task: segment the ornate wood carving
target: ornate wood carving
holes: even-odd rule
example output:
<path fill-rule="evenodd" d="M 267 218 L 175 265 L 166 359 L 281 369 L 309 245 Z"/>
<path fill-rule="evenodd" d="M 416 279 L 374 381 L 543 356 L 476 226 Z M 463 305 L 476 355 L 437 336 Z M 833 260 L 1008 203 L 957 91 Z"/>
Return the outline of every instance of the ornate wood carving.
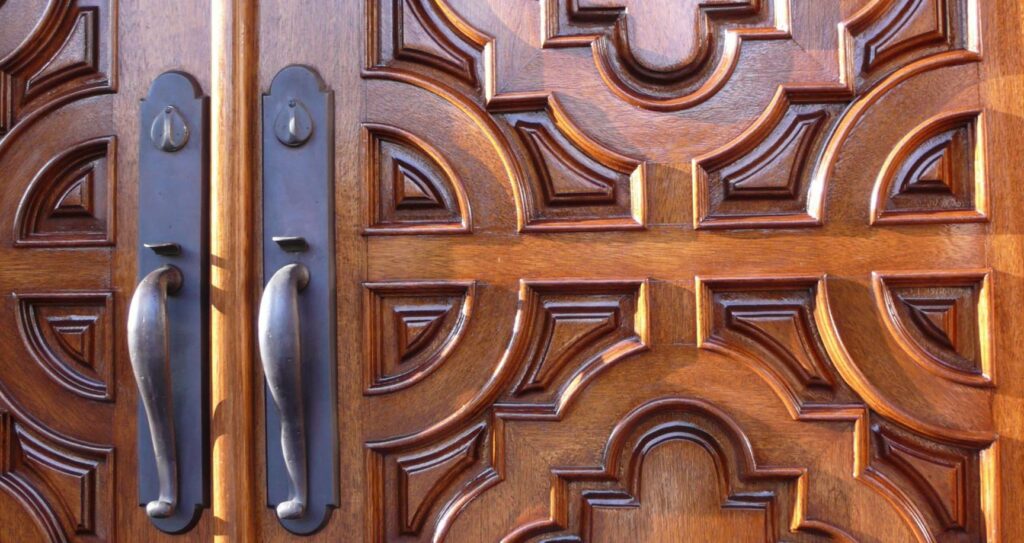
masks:
<path fill-rule="evenodd" d="M 478 459 L 481 442 L 487 434 L 487 425 L 480 424 L 429 450 L 398 457 L 395 461 L 397 466 L 399 514 L 403 533 L 410 534 L 419 533 L 422 529 L 428 513 L 438 505 L 438 498 L 452 486 Z"/>
<path fill-rule="evenodd" d="M 600 372 L 626 357 L 646 350 L 649 343 L 647 285 L 644 281 L 557 281 L 553 282 L 523 281 L 521 285 L 521 299 L 516 331 L 509 349 L 510 358 L 520 370 L 508 396 L 495 405 L 504 416 L 520 418 L 557 418 L 577 393 Z"/>
<path fill-rule="evenodd" d="M 15 216 L 14 233 L 16 246 L 27 247 L 97 246 L 114 245 L 114 195 L 116 183 L 114 176 L 116 141 L 114 137 L 104 137 L 83 142 L 55 156 L 34 177 L 24 195 Z"/>
<path fill-rule="evenodd" d="M 391 66 L 399 68 L 424 68 L 433 74 L 442 74 L 453 77 L 460 82 L 475 88 L 480 88 L 480 67 L 477 60 L 486 42 L 485 38 L 457 20 L 450 10 L 445 10 L 443 3 L 432 0 L 376 0 L 368 3 L 371 20 L 371 30 L 368 34 L 368 47 L 371 66 Z"/>
<path fill-rule="evenodd" d="M 69 102 L 98 94 L 113 92 L 115 88 L 111 32 L 110 8 L 107 0 L 78 0 L 65 2 L 52 2 L 30 36 L 15 51 L 0 62 L 0 136 L 10 132 L 18 122 Z"/>
<path fill-rule="evenodd" d="M 572 124 L 556 100 L 551 100 L 543 112 L 527 112 L 506 114 L 506 120 L 513 128 L 524 150 L 524 158 L 530 173 L 519 202 L 525 219 L 525 231 L 637 229 L 645 225 L 645 202 L 646 170 L 642 162 L 621 155 L 592 140 Z"/>
<path fill-rule="evenodd" d="M 641 498 L 645 487 L 659 483 L 645 479 L 644 463 L 650 455 L 675 443 L 695 445 L 702 454 L 687 457 L 697 459 L 701 468 L 712 470 L 715 483 L 700 485 L 712 493 L 691 489 L 706 501 L 710 498 L 718 502 L 696 503 L 691 500 L 677 502 L 685 508 L 699 508 L 701 522 L 736 529 L 739 521 L 744 529 L 738 530 L 729 538 L 750 537 L 749 541 L 772 541 L 778 539 L 791 528 L 842 537 L 842 532 L 823 523 L 804 521 L 800 507 L 791 523 L 788 517 L 798 496 L 796 481 L 805 474 L 799 469 L 759 467 L 749 442 L 738 425 L 717 407 L 702 401 L 678 398 L 660 398 L 639 406 L 616 425 L 605 448 L 602 466 L 590 467 L 556 468 L 552 470 L 551 508 L 548 519 L 520 525 L 504 541 L 527 541 L 542 535 L 546 541 L 590 541 L 597 535 L 595 517 L 603 511 L 665 506 L 664 502 L 657 504 L 646 504 Z M 692 510 L 684 511 L 659 509 L 648 514 L 653 518 L 697 513 Z"/>
<path fill-rule="evenodd" d="M 375 394 L 393 392 L 412 385 L 427 377 L 445 361 L 461 340 L 472 313 L 475 297 L 475 284 L 471 282 L 409 282 L 405 283 L 370 283 L 365 286 L 365 299 L 367 315 L 366 393 Z"/>
<path fill-rule="evenodd" d="M 369 190 L 368 228 L 366 232 L 370 234 L 442 233 L 467 232 L 471 230 L 470 210 L 461 181 L 441 153 L 424 140 L 404 130 L 383 125 L 367 124 L 365 129 L 368 154 L 366 184 Z"/>
<path fill-rule="evenodd" d="M 906 135 L 888 157 L 877 179 L 871 202 L 872 224 L 947 222 L 971 222 L 987 220 L 988 207 L 983 150 L 983 131 L 980 112 L 969 111 L 943 114 L 927 121 Z"/>
<path fill-rule="evenodd" d="M 901 510 L 925 527 L 930 536 L 939 541 L 977 532 L 981 524 L 981 502 L 979 498 L 979 459 L 977 451 L 933 441 L 919 436 L 879 418 L 871 427 L 871 460 L 866 475 L 899 502 Z"/>
<path fill-rule="evenodd" d="M 990 350 L 991 340 L 991 291 L 987 271 L 948 272 L 936 273 L 894 273 L 876 272 L 873 276 L 876 299 L 887 328 L 902 348 L 925 369 L 954 382 L 975 386 L 991 386 L 993 369 Z"/>
<path fill-rule="evenodd" d="M 833 409 L 855 400 L 845 388 L 827 353 L 819 330 L 820 308 L 817 303 L 819 277 L 711 278 L 697 278 L 698 347 L 735 356 L 752 365 L 772 386 L 797 417 L 827 408 Z"/>
<path fill-rule="evenodd" d="M 813 165 L 826 141 L 828 134 L 838 119 L 840 104 L 794 102 L 810 98 L 780 90 L 766 112 L 742 135 L 722 148 L 693 160 L 694 228 L 748 228 L 806 226 L 820 224 L 822 220 L 820 205 L 816 198 L 821 189 L 812 179 Z"/>
<path fill-rule="evenodd" d="M 857 88 L 866 88 L 900 67 L 904 66 L 931 55 L 958 50 L 978 51 L 978 31 L 969 14 L 969 2 L 962 0 L 877 0 L 866 5 L 845 24 L 845 29 L 849 34 L 851 53 L 851 67 L 857 74 Z"/>
<path fill-rule="evenodd" d="M 106 541 L 111 535 L 112 510 L 110 502 L 113 480 L 112 449 L 76 442 L 41 429 L 32 424 L 26 424 L 9 411 L 0 410 L 0 488 L 15 498 L 36 522 L 49 541 L 63 542 L 75 539 Z"/>
<path fill-rule="evenodd" d="M 691 107 L 708 98 L 723 85 L 735 67 L 742 40 L 787 39 L 790 34 L 776 12 L 774 3 L 760 0 L 709 0 L 655 4 L 641 0 L 606 2 L 587 0 L 542 0 L 542 41 L 545 48 L 592 47 L 595 61 L 603 79 L 616 94 L 633 104 L 653 110 L 670 111 Z M 672 33 L 676 39 L 658 39 L 666 32 Z"/>
<path fill-rule="evenodd" d="M 92 400 L 112 401 L 114 396 L 113 366 L 114 344 L 113 295 L 109 293 L 17 293 L 19 322 L 22 337 L 35 362 L 56 382 L 73 393 Z"/>

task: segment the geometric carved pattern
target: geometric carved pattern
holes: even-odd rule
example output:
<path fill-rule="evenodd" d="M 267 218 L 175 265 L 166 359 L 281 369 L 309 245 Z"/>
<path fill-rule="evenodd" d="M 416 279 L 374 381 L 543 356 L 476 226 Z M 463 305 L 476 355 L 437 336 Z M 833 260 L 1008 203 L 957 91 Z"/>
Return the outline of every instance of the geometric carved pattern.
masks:
<path fill-rule="evenodd" d="M 470 228 L 470 213 L 461 182 L 449 164 L 438 151 L 417 136 L 397 128 L 367 123 L 365 128 L 368 150 L 367 175 L 366 182 L 369 192 L 369 212 L 367 233 L 375 234 L 446 233 L 469 232 Z"/>
<path fill-rule="evenodd" d="M 500 413 L 517 418 L 558 418 L 575 394 L 600 372 L 628 356 L 646 350 L 648 345 L 646 283 L 641 281 L 548 282 L 522 281 L 521 300 L 514 336 L 508 351 L 520 369 L 510 395 L 495 405 Z"/>
<path fill-rule="evenodd" d="M 758 468 L 750 443 L 736 423 L 716 407 L 703 401 L 677 398 L 660 398 L 639 406 L 616 425 L 604 449 L 605 457 L 600 467 L 554 468 L 551 507 L 549 519 L 519 526 L 502 541 L 511 542 L 527 541 L 545 535 L 544 541 L 591 541 L 607 531 L 625 532 L 620 523 L 640 511 L 645 520 L 629 524 L 642 531 L 663 522 L 670 528 L 663 533 L 712 533 L 721 541 L 777 541 L 793 527 L 798 531 L 806 528 L 797 508 L 797 517 L 789 521 L 798 492 L 796 480 L 803 476 L 802 469 Z M 688 500 L 644 500 L 645 489 L 654 489 L 678 477 L 689 484 L 658 494 L 691 496 Z M 674 473 L 659 473 L 645 467 L 648 463 L 664 467 L 665 462 L 652 461 L 659 451 L 683 453 L 688 461 L 684 464 L 668 464 Z M 830 526 L 818 522 L 814 532 L 830 532 Z M 717 526 L 717 531 L 707 532 L 709 526 Z"/>
<path fill-rule="evenodd" d="M 49 541 L 66 542 L 74 535 L 88 540 L 105 541 L 110 538 L 108 520 L 99 518 L 100 512 L 110 508 L 108 491 L 113 483 L 112 449 L 72 441 L 23 423 L 9 412 L 0 408 L 0 488 L 16 499 L 36 522 Z"/>
<path fill-rule="evenodd" d="M 760 119 L 749 129 L 733 141 L 713 152 L 693 159 L 694 214 L 695 228 L 751 228 L 817 225 L 821 220 L 820 210 L 811 202 L 813 164 L 838 116 L 841 105 L 796 103 L 793 98 L 781 91 Z"/>
<path fill-rule="evenodd" d="M 478 486 L 482 482 L 492 479 L 495 471 L 487 465 L 493 454 L 493 439 L 487 422 L 479 420 L 466 426 L 464 430 L 432 440 L 422 446 L 397 450 L 372 445 L 369 458 L 370 488 L 374 488 L 372 510 L 377 519 L 371 526 L 378 534 L 373 541 L 393 541 L 418 540 L 431 533 L 440 539 L 438 523 L 451 512 L 462 493 Z M 427 527 L 428 522 L 434 525 Z"/>
<path fill-rule="evenodd" d="M 552 107 L 543 113 L 533 112 L 508 114 L 507 120 L 514 128 L 525 153 L 524 157 L 532 173 L 522 195 L 527 230 L 606 230 L 643 228 L 645 201 L 644 193 L 645 169 L 642 163 L 616 153 L 591 140 L 570 123 L 560 110 L 556 101 L 551 100 Z"/>
<path fill-rule="evenodd" d="M 851 47 L 852 61 L 859 72 L 857 89 L 866 88 L 897 68 L 925 57 L 948 51 L 973 47 L 973 38 L 966 22 L 966 2 L 962 0 L 884 0 L 869 3 L 845 25 L 852 39 Z"/>
<path fill-rule="evenodd" d="M 37 364 L 56 382 L 73 393 L 92 400 L 111 401 L 114 395 L 113 366 L 114 339 L 113 298 L 112 293 L 65 293 L 33 294 L 17 294 L 20 329 L 25 343 Z"/>
<path fill-rule="evenodd" d="M 961 541 L 965 533 L 977 533 L 980 523 L 981 512 L 977 485 L 972 483 L 980 478 L 978 456 L 976 451 L 937 442 L 917 435 L 879 418 L 871 426 L 872 455 L 867 475 L 889 492 L 900 497 L 917 516 L 938 541 Z"/>
<path fill-rule="evenodd" d="M 81 143 L 51 159 L 32 180 L 18 208 L 14 225 L 15 245 L 39 247 L 101 246 L 113 244 L 114 188 L 113 170 L 116 142 L 114 137 L 103 137 Z"/>
<path fill-rule="evenodd" d="M 795 277 L 782 279 L 775 278 L 753 279 L 697 278 L 698 334 L 698 347 L 734 356 L 749 364 L 770 383 L 794 414 L 799 414 L 844 400 L 855 400 L 844 387 L 823 345 L 818 323 L 820 309 L 817 302 L 819 277 Z"/>
<path fill-rule="evenodd" d="M 985 271 L 951 272 L 942 273 L 900 274 L 873 273 L 875 291 L 880 313 L 897 342 L 918 364 L 938 375 L 959 383 L 976 386 L 991 386 L 992 380 L 989 348 L 991 344 L 988 275 Z"/>
<path fill-rule="evenodd" d="M 74 100 L 97 94 L 107 93 L 113 90 L 111 65 L 113 57 L 108 33 L 103 26 L 110 23 L 110 12 L 107 0 L 79 0 L 55 3 L 35 28 L 34 33 L 11 55 L 0 66 L 0 137 L 8 132 L 20 121 L 34 113 Z"/>
<path fill-rule="evenodd" d="M 370 18 L 380 23 L 371 23 L 368 47 L 371 53 L 371 66 L 401 67 L 412 64 L 453 76 L 459 81 L 475 88 L 479 87 L 478 67 L 476 59 L 485 43 L 481 36 L 466 33 L 464 25 L 456 25 L 449 19 L 450 13 L 440 17 L 436 8 L 426 8 L 421 0 L 376 0 L 370 3 Z M 385 21 L 391 21 L 392 25 L 384 25 Z"/>
<path fill-rule="evenodd" d="M 788 31 L 778 26 L 775 19 L 786 15 L 776 14 L 775 3 L 755 0 L 695 0 L 655 3 L 642 0 L 620 0 L 613 2 L 597 0 L 542 0 L 542 41 L 545 48 L 591 47 L 602 79 L 622 99 L 644 108 L 661 111 L 672 111 L 691 107 L 713 95 L 724 83 L 738 59 L 741 39 L 785 39 L 790 37 Z M 674 38 L 666 41 L 661 35 L 669 31 Z"/>
<path fill-rule="evenodd" d="M 398 473 L 399 511 L 403 534 L 416 534 L 421 531 L 429 513 L 437 504 L 440 496 L 478 460 L 482 441 L 486 434 L 486 424 L 480 423 L 452 439 L 428 450 L 400 456 L 395 460 Z"/>
<path fill-rule="evenodd" d="M 471 314 L 475 293 L 475 284 L 471 282 L 446 282 L 438 283 L 409 282 L 405 283 L 365 283 L 367 319 L 366 394 L 393 392 L 412 385 L 427 377 L 445 361 L 457 345 L 462 336 Z"/>
<path fill-rule="evenodd" d="M 983 133 L 980 112 L 974 111 L 945 114 L 927 121 L 903 138 L 887 159 L 877 179 L 872 200 L 872 224 L 897 223 L 954 222 L 986 221 L 987 203 L 984 166 L 981 138 Z"/>

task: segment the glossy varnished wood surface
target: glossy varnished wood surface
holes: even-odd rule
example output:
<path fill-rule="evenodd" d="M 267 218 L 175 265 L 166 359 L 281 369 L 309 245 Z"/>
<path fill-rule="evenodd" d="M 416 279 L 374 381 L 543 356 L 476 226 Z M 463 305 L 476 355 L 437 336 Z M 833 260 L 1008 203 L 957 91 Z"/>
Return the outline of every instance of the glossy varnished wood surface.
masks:
<path fill-rule="evenodd" d="M 698 2 L 377 0 L 348 6 L 262 6 L 259 85 L 264 91 L 276 70 L 294 61 L 315 67 L 343 101 L 356 89 L 360 100 L 338 105 L 337 183 L 339 415 L 342 504 L 315 540 L 444 541 L 746 541 L 1009 541 L 1021 528 L 1005 507 L 1020 482 L 1015 435 L 1015 301 L 1020 255 L 1006 190 L 1021 165 L 994 141 L 1012 141 L 1020 107 L 1011 98 L 1021 70 L 1012 58 L 1020 31 L 1006 29 L 994 3 L 877 1 Z M 268 508 L 261 523 L 266 540 L 289 541 Z M 363 49 L 356 88 L 351 67 L 336 53 Z M 289 38 L 295 31 L 319 37 L 301 45 Z"/>
<path fill-rule="evenodd" d="M 209 6 L 203 3 L 80 1 L 0 3 L 0 61 L 4 92 L 0 99 L 0 178 L 4 187 L 0 194 L 0 287 L 3 291 L 0 370 L 0 481 L 0 541 L 173 541 L 182 538 L 162 534 L 151 525 L 138 501 L 136 470 L 136 391 L 123 334 L 129 299 L 135 286 L 138 106 L 156 75 L 173 68 L 188 71 L 209 91 Z M 211 515 L 204 515 L 190 537 L 211 541 L 216 527 Z"/>

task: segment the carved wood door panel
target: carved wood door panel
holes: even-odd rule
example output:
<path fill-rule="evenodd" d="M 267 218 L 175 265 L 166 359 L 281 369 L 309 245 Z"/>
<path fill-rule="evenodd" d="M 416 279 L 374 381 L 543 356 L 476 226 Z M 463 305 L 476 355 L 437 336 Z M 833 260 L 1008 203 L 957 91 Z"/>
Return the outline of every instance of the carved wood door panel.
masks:
<path fill-rule="evenodd" d="M 124 541 L 173 541 L 150 525 L 138 502 L 136 471 L 136 388 L 125 346 L 125 318 L 135 282 L 135 270 L 138 107 L 154 77 L 170 67 L 193 71 L 209 86 L 208 38 L 204 2 L 193 2 L 186 8 L 104 0 L 0 1 L 0 352 L 0 542 Z M 191 532 L 196 538 L 210 538 L 211 522 L 206 517 Z M 174 21 L 173 25 L 143 31 L 143 22 L 153 17 Z"/>
<path fill-rule="evenodd" d="M 990 541 L 1020 528 L 1000 512 L 997 498 L 1021 472 L 995 452 L 1020 456 L 996 435 L 1019 435 L 1001 397 L 1017 373 L 1010 304 L 1019 302 L 1012 232 L 1010 170 L 992 138 L 1006 129 L 996 75 L 1002 68 L 997 3 L 960 0 L 369 0 L 260 7 L 260 87 L 266 93 L 274 73 L 292 62 L 315 67 L 335 93 L 340 501 L 319 538 L 376 541 Z M 288 539 L 269 508 L 260 525 L 269 539 Z"/>

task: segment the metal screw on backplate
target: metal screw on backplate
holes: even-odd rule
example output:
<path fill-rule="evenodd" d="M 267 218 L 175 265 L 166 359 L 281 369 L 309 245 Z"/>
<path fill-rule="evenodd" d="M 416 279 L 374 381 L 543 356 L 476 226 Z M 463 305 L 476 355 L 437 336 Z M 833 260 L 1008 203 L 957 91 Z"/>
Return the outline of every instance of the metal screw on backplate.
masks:
<path fill-rule="evenodd" d="M 313 123 L 311 115 L 301 101 L 290 98 L 285 106 L 281 108 L 274 122 L 274 130 L 276 138 L 283 144 L 290 147 L 299 147 L 309 140 L 313 131 Z"/>
<path fill-rule="evenodd" d="M 152 124 L 150 132 L 150 139 L 157 148 L 168 153 L 172 153 L 184 148 L 188 141 L 190 132 L 187 123 L 175 106 L 169 105 L 164 108 L 162 113 L 157 115 Z"/>

